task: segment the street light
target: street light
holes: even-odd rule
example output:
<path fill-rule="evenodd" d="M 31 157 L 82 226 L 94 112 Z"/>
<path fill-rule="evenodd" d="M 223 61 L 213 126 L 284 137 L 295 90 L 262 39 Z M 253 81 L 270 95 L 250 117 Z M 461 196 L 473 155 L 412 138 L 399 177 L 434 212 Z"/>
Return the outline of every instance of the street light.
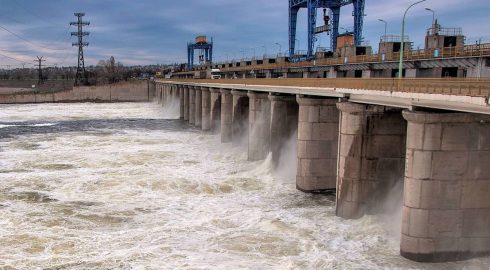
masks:
<path fill-rule="evenodd" d="M 406 10 L 403 17 L 402 24 L 401 37 L 400 58 L 399 65 L 398 78 L 403 78 L 403 73 L 402 75 L 403 67 L 404 47 L 405 39 L 404 41 L 405 29 L 405 20 L 407 13 L 411 7 L 426 1 L 427 0 L 421 0 L 410 5 Z"/>
<path fill-rule="evenodd" d="M 267 46 L 265 45 L 260 47 L 264 48 L 264 57 L 268 56 L 267 55 Z"/>
<path fill-rule="evenodd" d="M 386 42 L 387 30 L 387 23 L 386 21 L 382 19 L 379 19 L 377 20 L 384 23 L 384 36 Z"/>
<path fill-rule="evenodd" d="M 432 19 L 432 27 L 434 26 L 435 20 L 435 11 L 429 8 L 425 8 L 425 10 L 431 12 L 433 16 Z"/>
<path fill-rule="evenodd" d="M 279 43 L 275 43 L 275 46 L 276 44 L 279 48 L 278 56 L 281 54 L 282 48 L 281 44 Z"/>
<path fill-rule="evenodd" d="M 249 48 L 253 51 L 253 59 L 257 58 L 256 57 L 256 52 L 255 47 L 251 47 L 253 48 Z"/>

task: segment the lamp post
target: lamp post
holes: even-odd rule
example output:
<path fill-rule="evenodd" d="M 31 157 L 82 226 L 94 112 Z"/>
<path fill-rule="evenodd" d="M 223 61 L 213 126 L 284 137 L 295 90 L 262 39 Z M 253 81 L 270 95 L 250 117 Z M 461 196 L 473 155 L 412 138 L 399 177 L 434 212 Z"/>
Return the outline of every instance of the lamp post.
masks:
<path fill-rule="evenodd" d="M 425 10 L 431 12 L 432 14 L 432 27 L 434 27 L 435 19 L 435 11 L 429 8 L 425 8 Z"/>
<path fill-rule="evenodd" d="M 265 45 L 260 47 L 264 48 L 264 57 L 267 57 L 267 46 Z"/>
<path fill-rule="evenodd" d="M 386 41 L 387 31 L 387 23 L 386 21 L 382 19 L 379 19 L 377 20 L 384 23 L 384 38 Z"/>
<path fill-rule="evenodd" d="M 278 56 L 281 56 L 280 53 L 281 55 L 282 47 L 280 43 L 275 43 L 275 45 L 277 45 L 279 47 Z"/>
<path fill-rule="evenodd" d="M 402 75 L 403 67 L 404 47 L 405 39 L 404 41 L 405 29 L 405 20 L 407 13 L 411 7 L 426 1 L 427 0 L 421 0 L 410 5 L 406 10 L 403 17 L 402 23 L 401 38 L 400 57 L 398 74 L 398 78 L 403 78 L 403 73 Z"/>

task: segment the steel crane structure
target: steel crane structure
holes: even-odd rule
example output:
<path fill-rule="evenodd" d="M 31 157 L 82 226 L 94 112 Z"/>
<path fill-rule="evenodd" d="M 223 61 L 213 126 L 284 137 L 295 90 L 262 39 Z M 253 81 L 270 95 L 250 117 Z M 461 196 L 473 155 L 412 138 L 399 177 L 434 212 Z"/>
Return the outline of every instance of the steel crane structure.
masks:
<path fill-rule="evenodd" d="M 308 28 L 308 39 L 307 58 L 312 58 L 314 55 L 314 45 L 318 31 L 316 26 L 317 14 L 317 9 L 321 8 L 330 10 L 331 17 L 331 27 L 327 27 L 331 33 L 331 47 L 334 52 L 337 46 L 337 38 L 339 34 L 339 29 L 340 11 L 341 7 L 348 5 L 353 4 L 354 30 L 354 39 L 356 45 L 360 45 L 362 40 L 362 34 L 365 0 L 289 0 L 289 46 L 290 56 L 294 58 L 295 52 L 296 32 L 298 12 L 302 8 L 307 8 Z"/>
<path fill-rule="evenodd" d="M 210 42 L 207 42 L 207 41 L 206 37 L 202 36 L 196 38 L 196 42 L 194 43 L 192 42 L 188 43 L 188 48 L 187 46 L 188 54 L 188 69 L 191 71 L 194 65 L 194 51 L 197 50 L 201 50 L 201 55 L 199 55 L 199 62 L 202 63 L 212 63 L 213 55 L 213 44 L 212 37 Z"/>

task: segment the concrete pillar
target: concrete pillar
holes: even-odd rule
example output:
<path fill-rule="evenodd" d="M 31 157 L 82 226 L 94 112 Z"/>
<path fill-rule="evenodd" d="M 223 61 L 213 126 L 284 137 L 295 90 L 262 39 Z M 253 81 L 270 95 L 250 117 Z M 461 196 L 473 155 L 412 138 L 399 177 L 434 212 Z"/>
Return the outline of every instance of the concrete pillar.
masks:
<path fill-rule="evenodd" d="M 188 84 L 183 86 L 184 92 L 184 119 L 185 121 L 189 121 L 190 102 L 189 88 Z"/>
<path fill-rule="evenodd" d="M 184 91 L 185 91 L 183 86 L 181 85 L 180 84 L 178 88 L 179 90 L 180 109 L 180 119 L 184 119 L 185 117 L 185 103 L 184 105 L 185 96 Z"/>
<path fill-rule="evenodd" d="M 395 185 L 403 180 L 405 165 L 406 122 L 403 118 L 400 110 L 391 110 L 385 106 L 364 105 L 347 102 L 337 103 L 337 108 L 341 111 L 337 184 L 337 196 L 336 211 L 338 216 L 345 218 L 359 218 L 367 213 L 372 214 L 394 209 L 385 209 L 386 198 L 392 192 Z"/>
<path fill-rule="evenodd" d="M 283 72 L 282 77 L 284 78 L 288 78 L 288 72 Z"/>
<path fill-rule="evenodd" d="M 285 144 L 295 133 L 298 127 L 298 115 L 299 107 L 294 96 L 289 96 L 269 95 L 269 99 L 271 103 L 271 148 L 273 165 L 276 167 L 279 163 L 281 152 Z"/>
<path fill-rule="evenodd" d="M 210 91 L 208 87 L 201 87 L 202 95 L 202 122 L 201 120 L 202 125 L 202 129 L 203 131 L 207 131 L 211 129 L 211 114 L 210 116 L 211 110 L 211 100 Z"/>
<path fill-rule="evenodd" d="M 195 126 L 197 127 L 201 127 L 202 125 L 202 92 L 201 87 L 196 86 L 195 89 Z"/>
<path fill-rule="evenodd" d="M 298 165 L 296 183 L 297 189 L 306 192 L 317 192 L 329 190 L 334 190 L 336 187 L 336 174 L 339 128 L 339 113 L 336 107 L 336 99 L 309 98 L 298 96 L 297 101 L 299 105 L 298 142 Z"/>
<path fill-rule="evenodd" d="M 234 145 L 240 145 L 248 140 L 249 110 L 249 99 L 246 91 L 242 91 L 232 90 L 231 93 L 233 97 L 233 104 L 232 127 L 232 140 Z"/>
<path fill-rule="evenodd" d="M 163 106 L 167 106 L 167 104 L 169 97 L 169 93 L 171 89 L 172 85 L 166 85 L 166 87 L 164 87 L 163 91 L 163 95 L 162 104 Z"/>
<path fill-rule="evenodd" d="M 362 78 L 369 78 L 373 77 L 372 74 L 373 73 L 372 70 L 362 70 Z"/>
<path fill-rule="evenodd" d="M 254 161 L 265 159 L 270 151 L 270 135 L 271 107 L 268 97 L 268 93 L 249 92 L 248 94 L 250 107 L 249 108 L 249 128 L 248 151 L 248 161 Z"/>
<path fill-rule="evenodd" d="M 406 69 L 405 72 L 405 78 L 416 78 L 417 76 L 417 69 Z"/>
<path fill-rule="evenodd" d="M 180 85 L 174 85 L 173 89 L 172 98 L 172 102 L 178 102 L 180 101 L 179 96 L 179 91 Z"/>
<path fill-rule="evenodd" d="M 328 72 L 328 73 L 327 77 L 330 78 L 337 78 L 337 72 L 334 67 L 331 67 Z"/>
<path fill-rule="evenodd" d="M 163 101 L 163 90 L 165 86 L 166 85 L 160 85 L 159 88 L 159 97 L 158 102 L 160 105 Z"/>
<path fill-rule="evenodd" d="M 437 113 L 404 111 L 403 116 L 408 121 L 404 199 L 402 220 L 401 255 L 416 261 L 431 262 L 460 260 L 476 256 L 490 254 L 490 116 L 465 113 Z"/>
<path fill-rule="evenodd" d="M 195 124 L 195 117 L 196 115 L 195 110 L 196 108 L 195 103 L 196 95 L 196 91 L 194 86 L 190 86 L 189 89 L 189 123 L 193 125 Z"/>
<path fill-rule="evenodd" d="M 210 119 L 210 128 L 213 133 L 215 133 L 219 132 L 221 123 L 221 94 L 220 89 L 216 88 L 210 88 Z"/>
<path fill-rule="evenodd" d="M 271 79 L 272 77 L 272 70 L 266 70 L 265 73 L 265 75 L 267 79 Z"/>
<path fill-rule="evenodd" d="M 233 120 L 232 122 L 233 116 L 233 97 L 230 90 L 226 89 L 221 89 L 221 127 L 220 125 L 221 131 L 221 142 L 227 143 L 232 141 L 232 126 Z"/>

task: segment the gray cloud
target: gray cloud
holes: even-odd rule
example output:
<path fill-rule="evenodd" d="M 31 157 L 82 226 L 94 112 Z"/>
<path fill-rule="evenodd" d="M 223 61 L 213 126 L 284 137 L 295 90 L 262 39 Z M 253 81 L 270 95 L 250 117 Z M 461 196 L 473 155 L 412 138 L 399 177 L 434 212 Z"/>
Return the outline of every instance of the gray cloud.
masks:
<path fill-rule="evenodd" d="M 96 64 L 97 60 L 109 58 L 112 54 L 120 61 L 126 64 L 139 64 L 184 62 L 186 58 L 186 44 L 197 35 L 205 34 L 214 38 L 215 44 L 215 55 L 217 60 L 242 56 L 242 50 L 250 57 L 255 49 L 255 54 L 263 54 L 266 46 L 268 53 L 276 52 L 280 48 L 274 43 L 280 43 L 283 50 L 287 50 L 288 17 L 287 10 L 288 0 L 251 0 L 247 1 L 231 0 L 184 0 L 180 1 L 160 0 L 127 1 L 107 0 L 46 0 L 42 1 L 28 0 L 0 0 L 0 24 L 37 44 L 48 47 L 67 48 L 67 51 L 54 51 L 26 43 L 0 29 L 0 53 L 32 64 L 35 55 L 45 55 L 49 65 L 59 64 L 72 65 L 76 63 L 76 48 L 71 48 L 71 39 L 66 33 L 68 22 L 75 19 L 72 12 L 85 11 L 92 25 L 86 29 L 92 32 L 88 40 L 91 44 L 86 51 L 88 64 Z M 446 26 L 461 26 L 471 43 L 480 38 L 486 41 L 490 41 L 489 33 L 480 29 L 488 29 L 490 25 L 486 12 L 490 9 L 490 0 L 428 0 L 424 5 L 416 6 L 407 16 L 407 31 L 416 47 L 423 44 L 425 30 L 429 27 L 432 17 L 423 7 L 429 7 L 435 10 L 442 24 Z M 379 17 L 388 21 L 388 33 L 399 34 L 402 14 L 412 0 L 367 0 L 364 36 L 377 51 L 377 43 L 383 31 L 383 25 L 378 21 Z M 302 11 L 299 18 L 298 37 L 301 50 L 306 48 L 306 11 Z M 341 26 L 352 30 L 352 7 L 344 7 L 342 11 Z M 0 64 L 21 64 L 13 60 L 0 56 Z M 329 46 L 328 37 L 323 35 L 320 39 L 321 46 Z"/>

